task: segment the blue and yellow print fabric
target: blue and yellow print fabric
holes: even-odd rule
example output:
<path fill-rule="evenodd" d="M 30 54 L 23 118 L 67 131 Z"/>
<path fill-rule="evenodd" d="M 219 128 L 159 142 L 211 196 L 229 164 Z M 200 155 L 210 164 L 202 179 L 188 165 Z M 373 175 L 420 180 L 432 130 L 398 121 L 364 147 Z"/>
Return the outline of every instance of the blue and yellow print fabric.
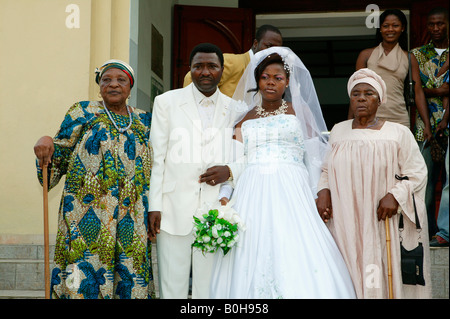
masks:
<path fill-rule="evenodd" d="M 437 75 L 440 69 L 448 58 L 448 48 L 440 55 L 436 52 L 433 42 L 431 42 L 421 47 L 416 48 L 411 51 L 415 56 L 419 64 L 420 74 L 422 85 L 425 88 L 438 88 L 443 84 L 446 73 L 443 74 L 438 77 Z M 429 97 L 427 100 L 432 132 L 435 136 L 437 127 L 442 119 L 444 110 L 442 97 Z M 418 112 L 416 112 L 416 118 L 414 134 L 417 141 L 424 141 L 423 132 L 425 126 Z M 446 129 L 444 133 L 448 136 L 448 129 Z"/>
<path fill-rule="evenodd" d="M 154 296 L 153 279 L 151 263 L 151 244 L 147 236 L 148 192 L 152 161 L 152 152 L 149 140 L 151 113 L 132 108 L 132 126 L 125 133 L 119 133 L 108 117 L 101 103 L 85 101 L 76 103 L 69 109 L 59 130 L 54 139 L 55 150 L 49 170 L 49 189 L 55 186 L 65 174 L 65 182 L 59 212 L 54 262 L 56 267 L 52 270 L 51 287 L 53 298 L 150 298 Z M 129 117 L 112 113 L 118 126 L 125 127 L 129 124 Z M 42 184 L 42 172 L 36 162 L 39 180 Z"/>

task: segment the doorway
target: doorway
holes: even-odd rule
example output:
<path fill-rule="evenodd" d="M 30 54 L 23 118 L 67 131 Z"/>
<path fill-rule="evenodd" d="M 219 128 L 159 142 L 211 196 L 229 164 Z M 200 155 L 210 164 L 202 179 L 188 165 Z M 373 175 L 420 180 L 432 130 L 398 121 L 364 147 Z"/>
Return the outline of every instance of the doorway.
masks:
<path fill-rule="evenodd" d="M 355 64 L 360 51 L 366 48 L 375 46 L 375 35 L 371 36 L 355 36 L 312 38 L 289 38 L 284 40 L 284 45 L 291 48 L 301 59 L 310 72 L 320 103 L 325 121 L 329 130 L 337 123 L 347 119 L 349 100 L 347 93 L 347 83 L 348 79 L 355 70 Z"/>
<path fill-rule="evenodd" d="M 279 28 L 283 36 L 284 46 L 290 47 L 301 59 L 310 72 L 313 79 L 325 121 L 329 130 L 337 123 L 347 119 L 349 100 L 347 93 L 347 80 L 355 70 L 356 59 L 363 49 L 376 46 L 375 29 L 366 27 L 366 19 L 370 13 L 360 11 L 358 12 L 332 12 L 310 13 L 274 14 L 264 14 L 256 15 L 255 22 L 257 28 L 264 24 L 270 24 Z M 404 11 L 409 22 L 409 11 Z"/>

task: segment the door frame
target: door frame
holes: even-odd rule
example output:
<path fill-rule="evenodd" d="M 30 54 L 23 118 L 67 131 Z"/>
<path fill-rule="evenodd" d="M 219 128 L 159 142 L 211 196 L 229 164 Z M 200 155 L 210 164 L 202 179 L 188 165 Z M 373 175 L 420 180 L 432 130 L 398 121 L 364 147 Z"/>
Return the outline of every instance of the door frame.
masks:
<path fill-rule="evenodd" d="M 189 71 L 189 53 L 187 46 L 185 37 L 183 36 L 184 28 L 184 24 L 189 20 L 191 21 L 196 20 L 202 22 L 208 27 L 214 28 L 226 36 L 232 48 L 232 52 L 223 52 L 226 53 L 234 53 L 238 54 L 243 53 L 249 50 L 253 42 L 255 31 L 255 16 L 252 9 L 248 8 L 209 7 L 205 6 L 196 6 L 174 5 L 174 11 L 172 59 L 172 88 L 177 88 L 182 87 L 182 83 L 180 73 L 183 76 Z M 241 42 L 227 26 L 223 16 L 233 16 L 235 20 L 242 21 L 245 26 L 242 30 Z M 211 43 L 215 40 L 211 38 Z"/>

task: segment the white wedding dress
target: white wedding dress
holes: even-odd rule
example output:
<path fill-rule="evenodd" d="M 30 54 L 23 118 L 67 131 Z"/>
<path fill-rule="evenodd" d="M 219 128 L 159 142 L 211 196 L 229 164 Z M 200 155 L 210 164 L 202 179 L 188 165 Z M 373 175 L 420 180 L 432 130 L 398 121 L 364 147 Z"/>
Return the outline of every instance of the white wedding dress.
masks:
<path fill-rule="evenodd" d="M 309 183 L 308 172 L 303 160 L 304 148 L 299 120 L 293 115 L 283 114 L 271 117 L 248 120 L 242 124 L 242 133 L 247 164 L 246 168 L 239 178 L 233 194 L 236 200 L 234 207 L 246 225 L 246 230 L 241 233 L 237 244 L 225 257 L 220 250 L 215 256 L 211 286 L 211 298 L 267 299 L 272 298 L 355 298 L 353 284 L 343 259 L 332 237 L 317 211 L 315 201 Z"/>

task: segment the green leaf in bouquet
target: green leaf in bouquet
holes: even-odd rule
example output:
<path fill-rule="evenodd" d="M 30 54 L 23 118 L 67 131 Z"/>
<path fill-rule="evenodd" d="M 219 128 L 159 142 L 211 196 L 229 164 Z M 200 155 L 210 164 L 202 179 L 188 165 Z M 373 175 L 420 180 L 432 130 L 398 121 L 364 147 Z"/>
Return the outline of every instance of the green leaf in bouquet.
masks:
<path fill-rule="evenodd" d="M 194 224 L 201 224 L 201 222 L 199 218 L 194 216 L 193 217 L 193 218 L 195 222 Z"/>
<path fill-rule="evenodd" d="M 229 252 L 231 248 L 227 247 L 222 247 L 222 249 L 225 256 L 228 252 Z"/>

